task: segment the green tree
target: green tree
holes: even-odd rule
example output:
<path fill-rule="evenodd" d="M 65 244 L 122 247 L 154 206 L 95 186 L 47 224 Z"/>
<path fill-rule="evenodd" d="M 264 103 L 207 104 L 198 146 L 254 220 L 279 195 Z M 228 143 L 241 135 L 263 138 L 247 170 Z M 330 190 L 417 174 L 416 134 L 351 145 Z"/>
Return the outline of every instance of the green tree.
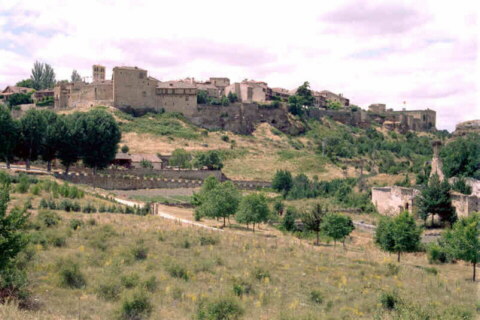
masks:
<path fill-rule="evenodd" d="M 250 224 L 251 222 L 253 225 L 253 230 L 255 233 L 255 224 L 263 222 L 267 222 L 269 214 L 269 210 L 267 200 L 264 194 L 260 193 L 252 193 L 242 198 L 235 216 L 236 221 L 240 223 Z"/>
<path fill-rule="evenodd" d="M 452 190 L 459 192 L 466 195 L 470 195 L 472 192 L 472 188 L 471 186 L 467 184 L 466 180 L 464 177 L 460 177 L 456 179 L 452 185 Z"/>
<path fill-rule="evenodd" d="M 18 142 L 19 136 L 19 126 L 18 122 L 13 119 L 11 115 L 10 110 L 6 107 L 0 104 L 0 159 L 3 159 L 6 163 L 6 167 L 10 169 L 10 161 L 12 161 L 14 154 L 15 148 Z"/>
<path fill-rule="evenodd" d="M 326 108 L 332 110 L 338 110 L 342 108 L 342 104 L 340 102 L 336 101 L 334 101 L 328 100 L 327 103 Z"/>
<path fill-rule="evenodd" d="M 335 244 L 337 240 L 341 240 L 345 249 L 345 240 L 348 235 L 355 229 L 351 218 L 345 215 L 334 213 L 330 213 L 325 216 L 321 225 L 321 231 L 327 236 L 333 239 Z"/>
<path fill-rule="evenodd" d="M 85 114 L 77 112 L 66 116 L 62 116 L 57 119 L 58 133 L 61 138 L 59 142 L 58 157 L 66 169 L 66 173 L 68 173 L 70 166 L 78 161 L 82 154 L 82 142 L 84 138 L 84 127 L 83 123 Z"/>
<path fill-rule="evenodd" d="M 115 157 L 121 137 L 121 133 L 118 125 L 112 115 L 103 110 L 95 109 L 85 114 L 84 123 L 84 137 L 81 150 L 83 154 L 82 158 L 84 163 L 89 167 L 93 168 L 95 174 L 98 169 L 102 169 L 108 166 Z"/>
<path fill-rule="evenodd" d="M 197 103 L 200 104 L 208 104 L 209 101 L 208 92 L 204 90 L 198 90 L 197 97 Z"/>
<path fill-rule="evenodd" d="M 434 174 L 426 186 L 425 185 L 417 199 L 419 217 L 426 221 L 429 215 L 432 215 L 432 227 L 435 213 L 439 215 L 441 220 L 453 223 L 456 219 L 455 209 L 452 205 L 450 190 L 451 191 L 450 185 L 447 180 L 441 181 L 440 180 L 437 174 Z"/>
<path fill-rule="evenodd" d="M 296 225 L 295 222 L 296 218 L 298 215 L 296 209 L 293 207 L 288 207 L 286 210 L 286 212 L 282 220 L 282 228 L 287 231 L 292 231 L 296 229 Z"/>
<path fill-rule="evenodd" d="M 56 158 L 60 145 L 60 143 L 63 138 L 61 135 L 61 128 L 58 122 L 58 117 L 56 113 L 50 110 L 41 110 L 40 113 L 45 118 L 46 128 L 43 134 L 42 144 L 41 149 L 41 156 L 43 160 L 47 162 L 47 169 L 49 173 L 51 170 L 51 162 Z"/>
<path fill-rule="evenodd" d="M 203 217 L 203 216 L 213 218 L 223 218 L 223 226 L 226 227 L 226 219 L 236 212 L 239 204 L 241 195 L 231 181 L 227 181 L 216 185 L 210 190 L 204 193 L 201 198 L 201 204 L 196 209 L 198 216 Z"/>
<path fill-rule="evenodd" d="M 313 106 L 314 102 L 314 98 L 311 90 L 310 89 L 310 85 L 308 81 L 306 81 L 297 89 L 296 94 L 301 100 L 302 105 L 307 106 Z"/>
<path fill-rule="evenodd" d="M 17 154 L 26 161 L 26 168 L 30 170 L 30 161 L 36 160 L 40 154 L 47 125 L 45 119 L 40 111 L 33 109 L 26 111 L 24 116 L 20 120 L 20 142 L 17 146 Z"/>
<path fill-rule="evenodd" d="M 442 148 L 440 152 L 440 156 L 443 162 L 443 171 L 447 177 L 471 177 L 476 179 L 480 179 L 480 134 L 470 134 L 464 137 L 459 137 Z"/>
<path fill-rule="evenodd" d="M 407 211 L 400 213 L 396 218 L 386 217 L 382 217 L 376 229 L 375 238 L 375 243 L 383 250 L 392 253 L 397 253 L 397 261 L 400 262 L 401 253 L 406 252 L 413 252 L 419 249 L 418 248 L 420 243 L 422 229 L 416 226 L 414 218 Z"/>
<path fill-rule="evenodd" d="M 213 176 L 211 175 L 205 179 L 199 192 L 193 194 L 192 201 L 191 203 L 195 206 L 200 206 L 205 200 L 206 194 L 218 186 L 220 182 Z M 197 209 L 195 213 L 196 217 L 200 218 L 199 214 Z"/>
<path fill-rule="evenodd" d="M 322 222 L 326 215 L 326 210 L 322 208 L 321 204 L 320 203 L 316 203 L 311 210 L 310 210 L 302 215 L 302 221 L 304 225 L 307 230 L 312 231 L 316 233 L 316 243 L 315 243 L 318 247 L 319 243 L 319 235 L 321 230 L 321 226 Z"/>
<path fill-rule="evenodd" d="M 198 168 L 208 167 L 207 168 L 207 169 L 212 170 L 219 170 L 223 167 L 223 163 L 220 156 L 219 152 L 215 150 L 208 150 L 210 151 L 200 153 L 197 155 L 194 161 L 194 166 Z"/>
<path fill-rule="evenodd" d="M 191 153 L 187 152 L 186 150 L 182 148 L 178 148 L 173 151 L 171 156 L 169 160 L 169 165 L 174 166 L 182 168 L 191 168 L 191 163 L 192 157 Z"/>
<path fill-rule="evenodd" d="M 34 84 L 32 80 L 33 79 L 25 79 L 16 83 L 16 86 L 20 87 L 31 88 L 33 89 L 34 88 Z"/>
<path fill-rule="evenodd" d="M 71 82 L 81 82 L 82 80 L 81 76 L 80 75 L 77 71 L 78 70 L 73 70 L 71 76 Z"/>
<path fill-rule="evenodd" d="M 7 213 L 7 209 L 9 200 L 9 191 L 10 187 L 8 183 L 0 186 L 0 289 L 4 294 L 7 293 L 12 296 L 18 296 L 21 292 L 26 282 L 24 273 L 16 264 L 16 258 L 19 253 L 24 250 L 28 243 L 28 239 L 24 229 L 29 215 L 23 210 L 16 208 Z M 2 300 L 9 297 L 2 296 Z"/>
<path fill-rule="evenodd" d="M 128 153 L 129 151 L 129 147 L 127 145 L 123 145 L 121 148 L 121 152 L 124 153 Z"/>
<path fill-rule="evenodd" d="M 272 188 L 277 191 L 282 193 L 285 197 L 293 186 L 293 179 L 291 173 L 287 170 L 277 170 L 272 181 Z"/>
<path fill-rule="evenodd" d="M 55 73 L 53 69 L 49 64 L 36 61 L 32 69 L 30 78 L 33 84 L 33 88 L 37 90 L 41 90 L 49 88 L 53 88 L 56 82 L 55 79 Z"/>
<path fill-rule="evenodd" d="M 442 235 L 443 241 L 449 254 L 456 259 L 458 259 L 472 263 L 473 269 L 472 281 L 476 281 L 476 266 L 480 259 L 480 216 L 478 213 L 466 218 L 462 218 L 454 224 L 452 229 L 445 231 Z"/>
<path fill-rule="evenodd" d="M 234 103 L 238 101 L 239 100 L 237 94 L 232 92 L 229 92 L 227 96 L 227 97 L 230 102 L 230 103 Z"/>
<path fill-rule="evenodd" d="M 7 102 L 10 107 L 11 107 L 23 104 L 29 104 L 33 103 L 33 101 L 31 97 L 32 93 L 15 93 L 9 96 L 8 95 Z"/>

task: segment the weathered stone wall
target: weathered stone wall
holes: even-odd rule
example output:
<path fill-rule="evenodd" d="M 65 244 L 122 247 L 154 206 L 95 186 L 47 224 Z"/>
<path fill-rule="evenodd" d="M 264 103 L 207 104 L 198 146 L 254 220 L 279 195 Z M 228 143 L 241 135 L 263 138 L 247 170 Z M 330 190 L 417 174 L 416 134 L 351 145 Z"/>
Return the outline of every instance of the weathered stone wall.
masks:
<path fill-rule="evenodd" d="M 463 194 L 455 193 L 452 196 L 452 204 L 455 208 L 458 217 L 467 217 L 470 213 L 475 212 L 480 212 L 480 198 L 475 196 L 461 195 Z"/>
<path fill-rule="evenodd" d="M 405 210 L 411 211 L 414 206 L 415 197 L 419 194 L 418 190 L 411 188 L 406 188 L 394 186 L 392 187 L 382 187 L 372 188 L 372 202 L 375 206 L 380 214 L 387 215 L 396 215 Z"/>
<path fill-rule="evenodd" d="M 289 121 L 287 108 L 283 105 L 277 108 L 264 108 L 256 104 L 248 104 L 237 103 L 227 106 L 222 106 L 200 105 L 196 108 L 196 112 L 189 119 L 196 125 L 209 129 L 217 129 L 226 130 L 242 134 L 249 134 L 255 130 L 256 125 L 264 122 L 268 123 L 284 132 L 288 132 L 292 127 Z"/>
<path fill-rule="evenodd" d="M 349 110 L 329 110 L 313 108 L 308 111 L 309 116 L 316 119 L 320 119 L 324 117 L 328 117 L 336 121 L 353 126 L 362 127 L 369 125 L 370 121 L 367 112 L 360 110 L 355 111 Z"/>
<path fill-rule="evenodd" d="M 143 177 L 152 177 L 154 176 L 163 178 L 174 179 L 200 180 L 204 180 L 210 176 L 214 176 L 216 178 L 220 181 L 224 181 L 228 178 L 219 170 L 185 170 L 169 169 L 155 170 L 143 168 L 131 168 L 133 169 L 123 170 L 107 169 L 100 172 L 102 174 L 117 176 L 129 175 Z M 90 169 L 86 173 L 93 173 Z"/>
<path fill-rule="evenodd" d="M 115 67 L 113 70 L 113 94 L 114 106 L 121 109 L 131 108 L 148 109 L 159 111 L 160 109 L 157 105 L 156 96 L 156 92 L 155 92 L 158 82 L 152 78 L 149 78 L 146 70 L 134 67 Z"/>

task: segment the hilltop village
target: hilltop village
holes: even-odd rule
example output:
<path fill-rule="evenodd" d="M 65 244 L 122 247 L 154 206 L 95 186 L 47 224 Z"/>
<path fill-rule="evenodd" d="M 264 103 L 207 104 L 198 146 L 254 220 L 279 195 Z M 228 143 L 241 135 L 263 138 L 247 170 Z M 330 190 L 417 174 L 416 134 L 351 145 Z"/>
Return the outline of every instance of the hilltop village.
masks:
<path fill-rule="evenodd" d="M 40 90 L 33 93 L 34 102 L 49 98 L 56 110 L 71 108 L 86 108 L 100 105 L 111 106 L 135 115 L 140 115 L 150 112 L 176 112 L 181 113 L 194 124 L 209 129 L 222 129 L 244 134 L 251 133 L 258 123 L 267 122 L 285 132 L 294 133 L 299 130 L 293 126 L 288 114 L 287 104 L 290 97 L 296 94 L 297 89 L 290 90 L 276 87 L 270 87 L 266 82 L 250 80 L 232 83 L 225 77 L 212 77 L 205 81 L 198 81 L 193 78 L 171 81 L 161 81 L 149 75 L 147 70 L 136 67 L 113 67 L 112 80 L 106 80 L 106 67 L 95 64 L 92 68 L 92 81 L 59 82 L 53 89 Z M 366 111 L 351 103 L 349 98 L 326 90 L 318 91 L 312 90 L 313 105 L 305 110 L 308 116 L 317 119 L 327 116 L 342 123 L 365 128 L 374 123 L 382 125 L 389 130 L 397 130 L 401 132 L 414 131 L 434 131 L 436 124 L 436 112 L 432 110 L 393 110 L 380 103 L 371 104 Z M 32 89 L 12 86 L 8 86 L 0 95 L 4 99 L 15 93 L 28 93 Z"/>

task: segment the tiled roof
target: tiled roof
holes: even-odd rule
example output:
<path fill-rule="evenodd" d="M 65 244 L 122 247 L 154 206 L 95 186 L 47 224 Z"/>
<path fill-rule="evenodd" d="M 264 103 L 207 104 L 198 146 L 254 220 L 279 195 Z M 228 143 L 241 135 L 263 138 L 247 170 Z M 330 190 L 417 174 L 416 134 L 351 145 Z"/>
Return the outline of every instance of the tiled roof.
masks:
<path fill-rule="evenodd" d="M 183 82 L 181 81 L 167 81 L 165 82 L 161 82 L 156 86 L 159 88 L 165 89 L 170 88 L 176 88 L 195 89 L 196 87 L 196 86 L 192 84 Z"/>

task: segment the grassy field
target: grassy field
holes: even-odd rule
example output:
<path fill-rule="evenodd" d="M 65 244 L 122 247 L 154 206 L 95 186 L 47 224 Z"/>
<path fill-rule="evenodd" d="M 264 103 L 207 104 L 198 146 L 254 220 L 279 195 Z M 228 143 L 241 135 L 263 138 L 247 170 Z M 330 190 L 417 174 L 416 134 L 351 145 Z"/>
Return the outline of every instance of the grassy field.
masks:
<path fill-rule="evenodd" d="M 395 258 L 381 252 L 373 245 L 371 234 L 357 230 L 347 242 L 347 250 L 327 242 L 316 248 L 309 240 L 300 240 L 263 225 L 258 233 L 239 229 L 221 231 L 209 231 L 172 222 L 159 217 L 104 213 L 89 214 L 55 211 L 62 220 L 48 228 L 38 217 L 38 205 L 41 198 L 50 197 L 50 192 L 41 189 L 38 194 L 13 192 L 11 206 L 24 204 L 30 198 L 33 228 L 29 231 L 36 242 L 28 248 L 29 261 L 27 269 L 32 297 L 37 301 L 38 309 L 31 311 L 20 310 L 14 305 L 0 305 L 0 319 L 117 319 L 124 310 L 131 310 L 132 302 L 151 308 L 150 319 L 214 319 L 221 311 L 230 310 L 242 319 L 474 319 L 478 314 L 477 284 L 470 282 L 471 268 L 465 264 L 429 265 L 424 253 L 404 255 L 400 264 L 395 263 Z M 78 201 L 99 205 L 111 202 L 88 194 Z M 71 222 L 75 219 L 82 225 L 75 231 Z"/>

